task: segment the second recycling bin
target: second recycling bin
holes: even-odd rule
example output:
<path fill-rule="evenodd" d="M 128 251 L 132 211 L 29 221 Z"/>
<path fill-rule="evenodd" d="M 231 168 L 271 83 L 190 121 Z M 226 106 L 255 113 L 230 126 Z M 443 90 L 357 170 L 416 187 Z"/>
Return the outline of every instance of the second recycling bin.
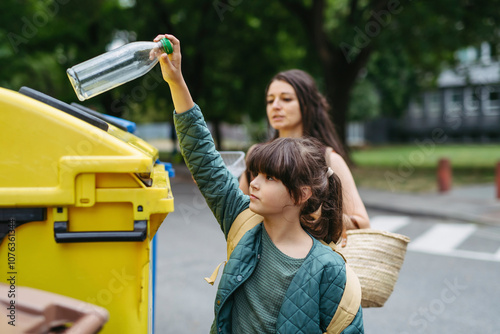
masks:
<path fill-rule="evenodd" d="M 75 108 L 27 88 L 22 89 L 20 93 L 0 88 L 0 153 L 0 273 L 9 275 L 15 286 L 24 286 L 56 293 L 103 307 L 109 311 L 109 319 L 101 333 L 146 333 L 152 329 L 151 262 L 151 242 L 162 221 L 174 208 L 169 178 L 164 166 L 156 163 L 159 151 L 139 138 Z"/>

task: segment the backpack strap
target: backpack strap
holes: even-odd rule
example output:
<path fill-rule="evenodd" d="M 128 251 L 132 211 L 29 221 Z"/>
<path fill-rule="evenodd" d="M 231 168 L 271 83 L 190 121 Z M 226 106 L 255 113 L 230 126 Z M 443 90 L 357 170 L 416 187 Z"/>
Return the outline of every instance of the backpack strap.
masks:
<path fill-rule="evenodd" d="M 347 263 L 345 264 L 346 272 L 346 282 L 341 300 L 335 313 L 327 329 L 326 334 L 339 334 L 348 326 L 352 323 L 359 309 L 361 302 L 361 287 L 357 276 Z M 332 250 L 339 254 L 345 259 L 343 255 L 336 251 L 336 244 L 334 243 L 327 244 L 323 241 L 320 242 L 332 248 Z"/>
<path fill-rule="evenodd" d="M 228 234 L 227 241 L 227 259 L 229 260 L 230 255 L 245 233 L 263 221 L 263 217 L 253 212 L 248 208 L 240 213 L 236 218 L 232 225 Z"/>
<path fill-rule="evenodd" d="M 240 213 L 236 218 L 231 227 L 227 237 L 227 260 L 220 263 L 214 271 L 210 277 L 203 278 L 210 284 L 213 285 L 218 275 L 218 272 L 221 266 L 226 263 L 234 249 L 245 233 L 263 221 L 263 217 L 253 212 L 248 208 Z"/>
<path fill-rule="evenodd" d="M 228 261 L 223 261 L 218 265 L 210 277 L 205 277 L 204 280 L 211 285 L 214 285 L 216 278 L 217 278 L 220 267 Z"/>

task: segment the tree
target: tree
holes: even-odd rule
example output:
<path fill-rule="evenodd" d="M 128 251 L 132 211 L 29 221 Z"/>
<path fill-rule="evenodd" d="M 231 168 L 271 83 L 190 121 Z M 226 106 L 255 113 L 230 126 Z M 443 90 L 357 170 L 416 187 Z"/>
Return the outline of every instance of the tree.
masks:
<path fill-rule="evenodd" d="M 453 52 L 464 46 L 484 41 L 498 43 L 500 35 L 498 29 L 500 21 L 500 12 L 491 9 L 498 7 L 499 1 L 473 0 L 442 0 L 430 2 L 419 1 L 379 0 L 362 1 L 358 0 L 281 0 L 280 2 L 293 15 L 299 19 L 311 42 L 311 46 L 321 65 L 327 93 L 333 107 L 332 118 L 339 127 L 339 135 L 345 139 L 345 126 L 351 93 L 361 70 L 365 68 L 373 55 L 377 53 L 384 59 L 388 59 L 386 55 L 393 54 L 406 59 L 415 69 L 414 73 L 422 75 L 429 72 L 436 73 L 444 61 L 451 61 Z"/>
<path fill-rule="evenodd" d="M 281 66 L 299 63 L 289 60 L 303 57 L 304 46 L 291 44 L 292 34 L 303 37 L 297 26 L 286 26 L 287 14 L 273 15 L 279 4 L 268 4 L 266 13 L 262 16 L 262 2 L 259 6 L 251 4 L 250 10 L 246 10 L 244 1 L 232 1 L 228 4 L 217 1 L 208 1 L 201 4 L 197 1 L 152 0 L 148 1 L 90 0 L 84 3 L 59 0 L 45 1 L 27 0 L 22 4 L 13 0 L 5 0 L 0 5 L 0 21 L 4 24 L 0 31 L 0 37 L 9 36 L 13 38 L 0 39 L 0 60 L 11 65 L 0 69 L 1 86 L 16 90 L 24 84 L 70 103 L 76 99 L 65 73 L 67 68 L 105 52 L 107 47 L 119 38 L 124 43 L 136 40 L 150 40 L 159 33 L 166 32 L 176 35 L 182 42 L 184 75 L 195 99 L 203 107 L 207 119 L 215 125 L 214 137 L 220 149 L 222 140 L 218 126 L 221 122 L 241 122 L 247 114 L 254 120 L 264 117 L 264 88 L 271 75 Z M 167 87 L 162 81 L 158 67 L 147 75 L 81 103 L 116 116 L 133 118 L 137 121 L 171 120 L 172 106 Z M 261 31 L 273 31 L 271 35 Z"/>

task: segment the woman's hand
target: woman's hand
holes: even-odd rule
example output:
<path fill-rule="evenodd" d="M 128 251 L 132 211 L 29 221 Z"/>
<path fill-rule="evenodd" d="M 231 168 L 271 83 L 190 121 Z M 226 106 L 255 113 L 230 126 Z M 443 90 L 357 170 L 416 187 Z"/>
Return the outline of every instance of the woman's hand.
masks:
<path fill-rule="evenodd" d="M 342 236 L 341 247 L 345 247 L 347 244 L 347 230 L 355 229 L 359 229 L 360 228 L 355 217 L 354 216 L 350 216 L 344 213 L 343 216 L 343 227 Z"/>

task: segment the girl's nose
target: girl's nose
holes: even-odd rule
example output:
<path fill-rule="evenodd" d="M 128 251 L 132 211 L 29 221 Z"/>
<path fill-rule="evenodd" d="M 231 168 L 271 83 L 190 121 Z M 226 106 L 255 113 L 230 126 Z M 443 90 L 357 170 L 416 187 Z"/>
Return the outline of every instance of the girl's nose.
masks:
<path fill-rule="evenodd" d="M 250 183 L 250 187 L 253 189 L 258 189 L 259 185 L 258 184 L 257 178 L 258 180 L 258 176 L 256 177 L 254 177 L 252 181 Z"/>

